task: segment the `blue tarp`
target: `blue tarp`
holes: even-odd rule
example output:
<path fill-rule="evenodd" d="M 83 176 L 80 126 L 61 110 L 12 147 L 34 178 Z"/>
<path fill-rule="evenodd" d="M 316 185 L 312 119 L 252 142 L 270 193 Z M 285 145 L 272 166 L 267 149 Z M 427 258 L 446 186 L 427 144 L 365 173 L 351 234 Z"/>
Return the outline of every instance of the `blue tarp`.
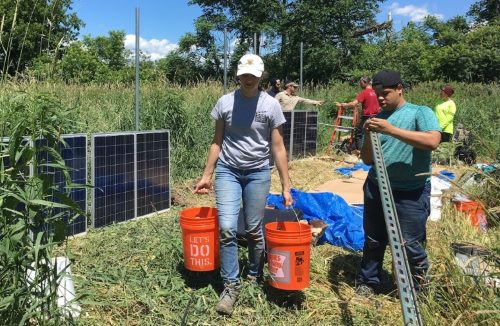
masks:
<path fill-rule="evenodd" d="M 357 170 L 361 169 L 364 171 L 369 171 L 371 167 L 371 166 L 365 164 L 361 162 L 356 164 L 352 167 L 343 167 L 335 169 L 335 171 L 340 173 L 345 176 L 350 177 L 352 174 L 352 172 Z"/>
<path fill-rule="evenodd" d="M 362 250 L 364 242 L 363 221 L 363 210 L 362 206 L 351 206 L 341 197 L 335 194 L 327 192 L 323 193 L 312 193 L 302 192 L 295 189 L 291 189 L 291 194 L 294 201 L 293 208 L 300 209 L 304 214 L 304 218 L 309 221 L 316 219 L 322 219 L 328 226 L 323 235 L 319 240 L 318 244 L 326 243 L 352 250 Z M 267 200 L 267 204 L 278 209 L 286 209 L 283 204 L 283 199 L 282 195 L 277 195 L 269 194 Z"/>
<path fill-rule="evenodd" d="M 443 179 L 447 180 L 445 179 L 454 180 L 455 178 L 455 174 L 453 172 L 446 170 L 442 170 L 438 173 L 446 178 Z"/>

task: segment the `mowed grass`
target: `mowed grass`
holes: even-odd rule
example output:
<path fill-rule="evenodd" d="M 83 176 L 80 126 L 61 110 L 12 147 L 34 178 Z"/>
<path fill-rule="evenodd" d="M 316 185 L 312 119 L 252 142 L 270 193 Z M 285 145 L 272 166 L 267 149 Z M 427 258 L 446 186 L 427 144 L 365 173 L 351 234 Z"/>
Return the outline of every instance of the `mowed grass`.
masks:
<path fill-rule="evenodd" d="M 345 325 L 402 325 L 400 304 L 390 278 L 391 264 L 390 253 L 387 249 L 385 262 L 387 294 L 363 298 L 354 293 L 354 280 L 361 257 L 361 252 L 352 252 L 326 244 L 311 248 L 310 288 L 297 292 L 279 291 L 266 284 L 261 287 L 253 285 L 245 286 L 232 318 L 221 316 L 213 310 L 223 285 L 218 272 L 189 272 L 183 267 L 182 242 L 179 213 L 184 207 L 175 206 L 168 213 L 88 232 L 86 236 L 70 240 L 69 247 L 74 256 L 72 270 L 75 278 L 77 294 L 85 296 L 81 299 L 83 311 L 79 322 L 83 325 Z M 484 286 L 484 279 L 467 277 L 455 264 L 450 247 L 451 242 L 469 241 L 493 248 L 498 245 L 498 230 L 493 229 L 481 234 L 471 227 L 464 216 L 457 213 L 447 201 L 441 222 L 428 222 L 428 252 L 430 257 L 432 281 L 419 299 L 425 325 L 464 325 L 468 324 L 493 325 L 498 321 L 500 308 L 497 291 Z M 326 178 L 337 178 L 332 169 L 341 163 L 311 158 L 290 163 L 295 188 L 309 190 L 324 182 Z M 207 205 L 213 206 L 213 196 L 193 196 L 187 189 L 177 195 L 187 207 Z M 240 250 L 240 265 L 245 266 L 246 248 Z M 273 177 L 273 188 L 279 189 L 275 170 Z M 194 181 L 184 183 L 188 187 Z"/>

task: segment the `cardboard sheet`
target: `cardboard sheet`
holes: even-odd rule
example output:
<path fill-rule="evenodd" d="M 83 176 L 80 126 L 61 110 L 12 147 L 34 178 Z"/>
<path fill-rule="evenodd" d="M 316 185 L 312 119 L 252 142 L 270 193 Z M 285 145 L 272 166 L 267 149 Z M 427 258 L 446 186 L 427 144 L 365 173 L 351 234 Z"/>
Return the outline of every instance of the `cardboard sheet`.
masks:
<path fill-rule="evenodd" d="M 352 172 L 352 178 L 342 178 L 331 180 L 317 187 L 314 191 L 317 192 L 329 192 L 334 193 L 342 197 L 347 203 L 352 204 L 363 204 L 363 190 L 362 188 L 368 172 L 360 170 Z"/>

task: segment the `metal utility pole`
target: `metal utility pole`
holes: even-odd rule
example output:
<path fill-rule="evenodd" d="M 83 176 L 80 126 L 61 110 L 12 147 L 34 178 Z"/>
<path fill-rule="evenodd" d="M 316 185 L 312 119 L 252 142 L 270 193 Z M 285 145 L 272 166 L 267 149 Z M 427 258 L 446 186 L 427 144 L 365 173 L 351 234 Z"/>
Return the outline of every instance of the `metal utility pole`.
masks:
<path fill-rule="evenodd" d="M 300 45 L 300 93 L 299 93 L 302 97 L 303 93 L 303 42 L 301 42 Z"/>
<path fill-rule="evenodd" d="M 254 39 L 253 44 L 254 42 L 254 48 L 253 53 L 257 55 L 258 55 L 257 48 L 257 33 L 254 33 Z"/>
<path fill-rule="evenodd" d="M 389 28 L 386 29 L 386 39 L 389 41 L 391 41 L 392 37 L 392 24 L 393 20 L 392 18 L 392 14 L 389 10 L 388 14 L 387 23 L 389 24 Z"/>
<path fill-rule="evenodd" d="M 303 42 L 300 42 L 300 58 L 299 77 L 299 94 L 302 98 L 303 96 Z M 304 108 L 303 107 L 303 105 L 301 102 L 298 107 L 300 109 Z"/>
<path fill-rule="evenodd" d="M 140 13 L 140 9 L 138 6 L 135 11 L 136 24 L 135 33 L 135 63 L 136 69 L 135 74 L 136 72 L 135 79 L 135 93 L 136 101 L 135 105 L 136 131 L 140 131 L 140 89 L 139 66 L 139 62 L 140 64 L 139 55 L 140 38 L 139 33 Z"/>
<path fill-rule="evenodd" d="M 224 77 L 223 81 L 224 87 L 224 94 L 228 93 L 227 92 L 227 52 L 228 54 L 227 48 L 228 44 L 227 39 L 227 29 L 228 28 L 224 27 L 224 68 Z"/>

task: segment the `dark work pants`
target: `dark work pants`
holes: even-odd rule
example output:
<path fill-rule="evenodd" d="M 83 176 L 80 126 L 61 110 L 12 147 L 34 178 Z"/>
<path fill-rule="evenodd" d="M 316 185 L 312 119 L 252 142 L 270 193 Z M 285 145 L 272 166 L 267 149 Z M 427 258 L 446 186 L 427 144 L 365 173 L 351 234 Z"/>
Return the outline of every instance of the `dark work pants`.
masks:
<path fill-rule="evenodd" d="M 441 132 L 441 139 L 440 143 L 446 142 L 450 142 L 452 138 L 452 134 L 444 132 Z"/>
<path fill-rule="evenodd" d="M 407 256 L 415 285 L 418 290 L 418 282 L 422 281 L 426 274 L 429 266 L 426 252 L 424 247 L 426 238 L 426 222 L 430 212 L 430 182 L 427 182 L 424 187 L 410 191 L 393 191 L 393 195 L 402 235 L 404 240 Z M 378 185 L 366 179 L 364 186 L 364 224 L 365 240 L 361 265 L 357 278 L 358 285 L 365 284 L 377 288 L 380 284 L 380 278 L 385 250 L 388 243 L 388 238 Z"/>

